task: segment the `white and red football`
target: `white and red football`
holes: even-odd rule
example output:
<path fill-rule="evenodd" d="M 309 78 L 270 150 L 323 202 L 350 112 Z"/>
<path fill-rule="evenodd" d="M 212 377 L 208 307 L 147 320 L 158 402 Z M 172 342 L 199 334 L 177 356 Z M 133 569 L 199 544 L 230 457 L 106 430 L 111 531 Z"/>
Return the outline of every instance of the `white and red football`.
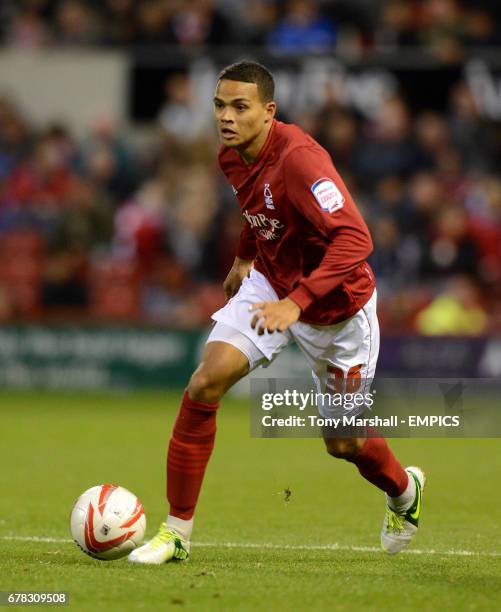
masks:
<path fill-rule="evenodd" d="M 93 557 L 103 560 L 111 560 L 120 558 L 128 554 L 142 543 L 146 528 L 146 519 L 141 502 L 133 493 L 123 487 L 112 484 L 102 484 L 88 489 L 77 499 L 72 510 L 70 520 L 70 527 L 73 540 L 84 552 Z"/>

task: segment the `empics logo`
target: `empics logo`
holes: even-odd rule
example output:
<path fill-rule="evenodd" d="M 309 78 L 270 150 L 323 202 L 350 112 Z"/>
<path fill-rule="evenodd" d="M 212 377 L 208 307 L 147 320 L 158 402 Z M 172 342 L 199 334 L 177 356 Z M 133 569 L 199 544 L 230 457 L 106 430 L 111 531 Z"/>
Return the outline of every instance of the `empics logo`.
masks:
<path fill-rule="evenodd" d="M 328 178 L 321 178 L 312 185 L 311 190 L 320 207 L 327 212 L 332 213 L 342 208 L 345 201 L 345 199 L 340 191 L 332 180 Z"/>

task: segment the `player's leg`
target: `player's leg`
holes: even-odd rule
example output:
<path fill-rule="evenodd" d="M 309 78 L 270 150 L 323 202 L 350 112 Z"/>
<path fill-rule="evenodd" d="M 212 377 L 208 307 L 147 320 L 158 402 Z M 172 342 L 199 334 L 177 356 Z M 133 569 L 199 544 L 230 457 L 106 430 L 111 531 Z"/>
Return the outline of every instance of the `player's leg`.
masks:
<path fill-rule="evenodd" d="M 324 437 L 326 448 L 331 456 L 344 459 L 354 464 L 364 478 L 386 493 L 388 507 L 381 535 L 382 546 L 389 552 L 397 552 L 406 546 L 416 531 L 419 517 L 421 493 L 424 485 L 424 476 L 419 468 L 403 468 L 384 439 L 376 436 L 366 437 L 363 431 L 351 437 L 338 437 L 332 432 L 327 432 Z M 356 373 L 351 382 L 352 391 L 367 392 L 374 377 L 379 347 L 379 329 L 376 312 L 377 296 L 375 292 L 368 303 L 355 315 L 346 321 L 328 328 L 302 327 L 293 330 L 293 334 L 311 365 L 320 391 L 324 392 L 336 385 L 336 378 L 347 378 Z M 353 386 L 358 380 L 362 387 L 356 390 Z M 328 407 L 322 416 L 329 416 Z"/>
<path fill-rule="evenodd" d="M 191 536 L 192 520 L 202 483 L 206 467 L 213 449 L 216 431 L 216 415 L 221 399 L 228 389 L 248 373 L 266 360 L 265 356 L 253 342 L 239 331 L 222 323 L 217 323 L 209 337 L 200 364 L 191 377 L 183 397 L 170 442 L 167 457 L 167 497 L 170 508 L 167 522 L 181 532 L 187 540 Z"/>
<path fill-rule="evenodd" d="M 288 343 L 289 335 L 285 333 L 267 334 L 260 337 L 250 326 L 252 315 L 248 307 L 254 302 L 278 298 L 263 276 L 252 272 L 250 278 L 244 280 L 238 294 L 212 317 L 217 321 L 210 335 L 200 364 L 193 374 L 183 396 L 169 445 L 167 460 L 167 494 L 169 505 L 169 513 L 166 521 L 152 540 L 131 553 L 129 561 L 141 563 L 163 563 L 174 558 L 185 559 L 188 555 L 194 514 L 206 467 L 213 449 L 216 430 L 216 415 L 220 400 L 229 388 L 250 371 L 261 364 L 272 360 Z"/>
<path fill-rule="evenodd" d="M 164 563 L 174 558 L 182 560 L 188 558 L 193 521 L 193 516 L 201 488 L 206 468 L 213 450 L 216 432 L 216 415 L 220 400 L 226 391 L 249 371 L 250 365 L 248 356 L 230 343 L 219 341 L 207 343 L 199 365 L 191 377 L 182 399 L 169 444 L 167 458 L 167 482 L 166 486 L 169 511 L 166 522 L 162 524 L 158 533 L 152 540 L 129 554 L 129 561 L 137 563 L 152 564 Z"/>
<path fill-rule="evenodd" d="M 211 341 L 206 344 L 200 363 L 190 379 L 186 392 L 193 401 L 209 404 L 214 404 L 218 402 L 230 387 L 249 372 L 249 359 L 243 352 L 231 344 L 224 341 Z"/>
<path fill-rule="evenodd" d="M 246 355 L 234 346 L 226 342 L 216 341 L 206 345 L 200 364 L 191 377 L 187 388 L 183 396 L 169 445 L 167 459 L 167 497 L 170 508 L 167 523 L 177 528 L 188 540 L 191 535 L 192 520 L 207 465 L 213 450 L 216 432 L 216 415 L 222 397 L 230 387 L 249 372 L 249 361 Z"/>
<path fill-rule="evenodd" d="M 384 438 L 380 437 L 364 437 L 349 438 L 324 438 L 327 451 L 332 457 L 344 459 L 354 464 L 364 478 L 383 491 L 398 504 L 401 502 L 406 503 L 407 499 L 399 499 L 407 490 L 409 479 L 407 474 L 392 452 Z"/>
<path fill-rule="evenodd" d="M 344 459 L 354 464 L 364 478 L 385 492 L 387 505 L 381 532 L 381 542 L 383 549 L 391 555 L 405 549 L 417 532 L 421 508 L 421 499 L 425 481 L 424 474 L 420 468 L 414 466 L 404 469 L 394 455 L 384 438 L 380 437 L 332 438 L 324 437 L 327 451 L 331 456 Z"/>

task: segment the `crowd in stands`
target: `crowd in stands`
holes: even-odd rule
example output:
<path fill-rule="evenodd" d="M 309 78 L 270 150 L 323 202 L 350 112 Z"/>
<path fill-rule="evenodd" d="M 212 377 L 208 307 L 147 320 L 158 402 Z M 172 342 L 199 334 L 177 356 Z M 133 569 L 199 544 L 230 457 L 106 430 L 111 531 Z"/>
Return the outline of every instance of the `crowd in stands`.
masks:
<path fill-rule="evenodd" d="M 166 103 L 158 117 L 156 138 L 146 146 L 130 143 L 111 118 L 98 117 L 83 138 L 77 138 L 63 122 L 36 127 L 18 100 L 0 94 L 0 321 L 31 320 L 133 321 L 189 328 L 207 324 L 210 313 L 224 302 L 221 286 L 232 261 L 243 221 L 237 203 L 216 164 L 217 142 L 213 128 L 197 113 L 188 76 L 175 73 L 166 84 Z M 397 333 L 415 331 L 429 335 L 501 332 L 501 139 L 498 127 L 483 119 L 467 86 L 459 80 L 451 92 L 446 113 L 424 110 L 414 113 L 398 94 L 387 100 L 373 119 L 364 118 L 334 99 L 314 112 L 284 118 L 302 124 L 329 152 L 371 228 L 375 249 L 370 261 L 378 281 L 380 319 L 384 329 Z M 218 43 L 217 32 L 230 31 L 228 6 L 235 3 L 245 15 L 248 2 L 178 2 L 111 0 L 99 2 L 29 0 L 11 12 L 11 27 L 3 34 L 4 45 L 95 44 L 121 44 L 135 41 L 145 23 L 152 27 L 162 13 L 158 40 L 183 44 L 182 39 L 172 39 L 189 11 L 209 10 L 218 15 L 211 44 Z M 264 41 L 285 47 L 295 39 L 283 26 L 297 7 L 312 7 L 312 2 L 290 2 L 282 24 L 275 18 Z M 339 33 L 331 9 L 339 3 L 318 3 L 326 18 L 313 39 L 325 41 Z M 377 19 L 405 12 L 419 4 L 400 0 L 386 3 Z M 452 6 L 459 12 L 459 3 L 443 0 L 422 3 L 444 16 Z M 275 14 L 277 2 L 255 2 L 255 19 L 263 11 Z M 124 15 L 106 30 L 109 15 Z M 359 0 L 353 3 L 368 8 L 371 3 Z M 462 3 L 461 11 L 478 10 Z"/>
<path fill-rule="evenodd" d="M 499 44 L 501 40 L 500 24 L 501 8 L 498 3 L 485 0 L 252 0 L 143 0 L 139 2 L 132 0 L 3 0 L 0 9 L 0 23 L 4 24 L 2 34 L 4 45 L 15 48 L 32 48 L 62 46 L 136 47 L 141 46 L 178 45 L 183 48 L 229 45 L 258 45 L 272 52 L 296 54 L 334 50 L 362 56 L 374 50 L 400 49 L 419 46 L 443 61 L 458 61 L 465 48 Z"/>

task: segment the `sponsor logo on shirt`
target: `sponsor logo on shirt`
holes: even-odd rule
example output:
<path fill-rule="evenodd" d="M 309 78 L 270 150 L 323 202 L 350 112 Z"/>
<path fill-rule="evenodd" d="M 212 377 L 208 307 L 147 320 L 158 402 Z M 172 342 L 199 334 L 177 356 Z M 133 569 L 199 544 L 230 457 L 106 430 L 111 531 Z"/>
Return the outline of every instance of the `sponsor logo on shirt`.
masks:
<path fill-rule="evenodd" d="M 314 183 L 311 188 L 312 193 L 322 209 L 329 213 L 332 213 L 342 208 L 345 201 L 345 199 L 340 191 L 332 180 L 328 178 L 321 178 Z"/>
<path fill-rule="evenodd" d="M 268 209 L 270 209 L 274 210 L 275 208 L 273 200 L 273 197 L 269 183 L 266 183 L 264 187 L 264 191 L 263 192 L 265 204 Z"/>
<path fill-rule="evenodd" d="M 267 240 L 273 240 L 279 237 L 275 231 L 283 228 L 284 224 L 278 219 L 274 219 L 267 217 L 264 213 L 259 213 L 255 215 L 248 213 L 248 211 L 244 211 L 243 214 L 245 218 L 249 223 L 252 228 L 257 228 L 257 233 Z"/>

